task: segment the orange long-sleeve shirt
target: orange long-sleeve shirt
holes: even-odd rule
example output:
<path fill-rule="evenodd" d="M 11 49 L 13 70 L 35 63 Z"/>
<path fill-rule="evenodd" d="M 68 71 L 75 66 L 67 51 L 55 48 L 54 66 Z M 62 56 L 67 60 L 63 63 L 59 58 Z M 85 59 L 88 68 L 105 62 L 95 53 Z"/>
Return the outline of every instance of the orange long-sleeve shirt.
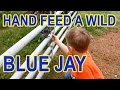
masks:
<path fill-rule="evenodd" d="M 95 63 L 92 59 L 92 58 L 89 52 L 87 51 L 86 55 L 87 57 L 83 65 L 83 71 L 81 72 L 72 72 L 71 70 L 71 75 L 76 79 L 104 79 L 104 77 L 102 73 Z M 74 58 L 74 60 L 77 70 L 79 69 L 77 68 L 78 66 L 77 62 L 75 60 Z M 72 55 L 73 57 L 73 54 L 69 52 L 68 51 L 68 55 Z"/>

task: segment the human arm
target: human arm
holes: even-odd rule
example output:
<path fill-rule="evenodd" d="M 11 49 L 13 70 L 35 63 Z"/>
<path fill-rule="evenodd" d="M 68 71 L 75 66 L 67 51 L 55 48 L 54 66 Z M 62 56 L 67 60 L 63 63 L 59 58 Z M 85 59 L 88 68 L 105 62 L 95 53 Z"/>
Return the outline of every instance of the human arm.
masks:
<path fill-rule="evenodd" d="M 68 54 L 69 51 L 66 45 L 61 42 L 53 33 L 52 35 L 52 41 L 56 43 L 61 49 L 65 54 Z"/>

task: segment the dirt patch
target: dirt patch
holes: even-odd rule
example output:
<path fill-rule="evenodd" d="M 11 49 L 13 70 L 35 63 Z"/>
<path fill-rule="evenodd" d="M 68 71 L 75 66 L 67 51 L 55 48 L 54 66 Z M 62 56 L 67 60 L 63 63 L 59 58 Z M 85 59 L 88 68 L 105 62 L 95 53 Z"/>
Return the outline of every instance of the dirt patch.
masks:
<path fill-rule="evenodd" d="M 110 30 L 112 31 L 108 31 L 104 34 L 106 35 L 99 36 L 101 37 L 93 38 L 91 41 L 91 43 L 89 49 L 92 56 L 94 60 L 103 73 L 105 77 L 105 78 L 110 79 L 120 79 L 120 31 L 118 30 Z"/>

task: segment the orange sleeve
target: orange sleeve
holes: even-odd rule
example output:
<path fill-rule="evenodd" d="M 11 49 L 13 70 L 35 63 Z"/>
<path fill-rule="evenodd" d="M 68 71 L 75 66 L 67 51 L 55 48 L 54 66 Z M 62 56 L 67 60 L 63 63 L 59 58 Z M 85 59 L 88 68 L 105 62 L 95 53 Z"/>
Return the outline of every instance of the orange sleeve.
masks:
<path fill-rule="evenodd" d="M 78 73 L 76 77 L 78 77 L 75 79 L 94 79 L 94 77 L 90 69 L 86 64 L 83 68 L 83 72 L 76 72 Z"/>
<path fill-rule="evenodd" d="M 69 50 L 67 54 L 68 55 L 72 55 L 72 54 Z"/>

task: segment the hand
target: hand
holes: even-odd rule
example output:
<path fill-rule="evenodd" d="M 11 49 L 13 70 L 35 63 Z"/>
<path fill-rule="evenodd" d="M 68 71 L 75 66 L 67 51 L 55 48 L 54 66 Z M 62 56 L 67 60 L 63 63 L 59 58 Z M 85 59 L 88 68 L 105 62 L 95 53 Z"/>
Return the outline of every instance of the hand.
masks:
<path fill-rule="evenodd" d="M 63 41 L 60 41 L 53 33 L 52 36 L 52 41 L 56 43 L 66 55 L 67 55 L 69 51 L 66 45 L 61 42 Z"/>
<path fill-rule="evenodd" d="M 56 43 L 60 40 L 56 37 L 58 36 L 55 36 L 53 33 L 52 36 L 52 41 Z"/>

